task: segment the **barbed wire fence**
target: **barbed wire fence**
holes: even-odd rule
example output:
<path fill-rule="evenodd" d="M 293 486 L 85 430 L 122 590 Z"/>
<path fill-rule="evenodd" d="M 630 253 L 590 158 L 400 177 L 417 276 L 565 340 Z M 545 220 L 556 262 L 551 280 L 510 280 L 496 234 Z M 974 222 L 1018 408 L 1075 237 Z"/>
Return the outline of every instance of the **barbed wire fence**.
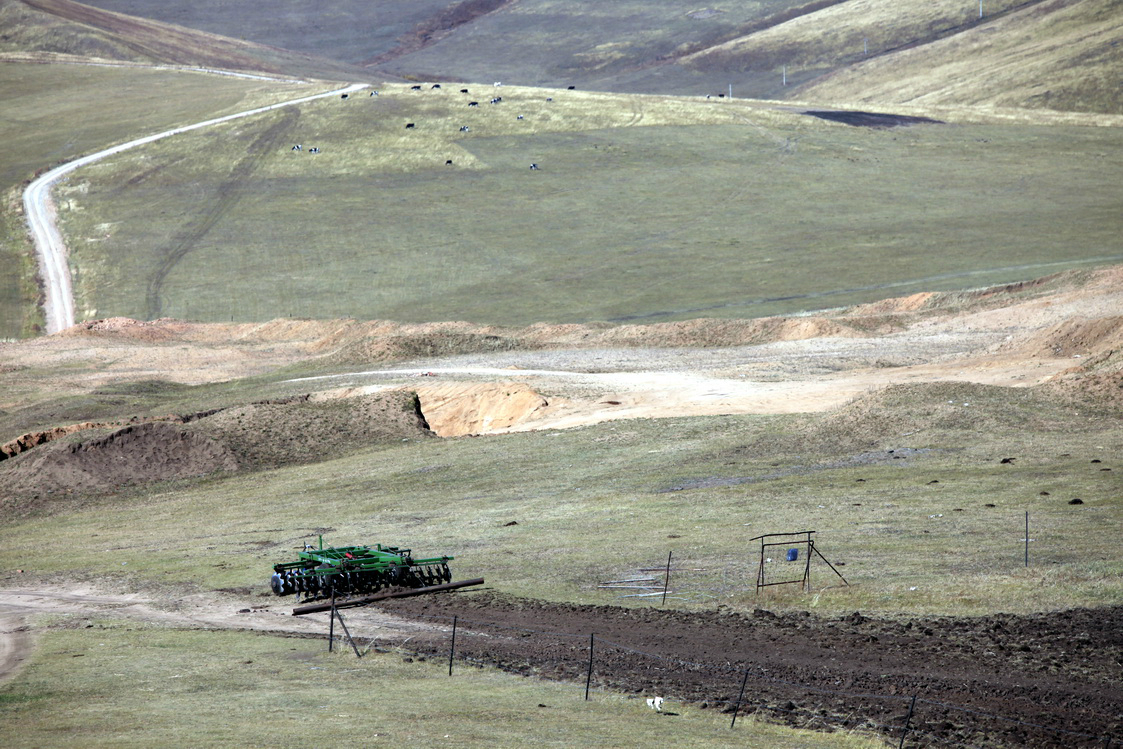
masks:
<path fill-rule="evenodd" d="M 855 692 L 773 677 L 760 667 L 747 667 L 730 661 L 722 664 L 689 661 L 641 650 L 589 633 L 568 633 L 446 615 L 411 614 L 412 618 L 427 620 L 447 631 L 447 645 L 442 645 L 438 636 L 425 641 L 393 643 L 357 633 L 353 640 L 357 656 L 373 652 L 425 659 L 447 658 L 449 677 L 454 676 L 454 662 L 527 676 L 538 674 L 548 665 L 552 679 L 579 684 L 588 700 L 598 689 L 636 691 L 625 675 L 643 671 L 647 693 L 687 696 L 685 700 L 730 716 L 730 729 L 734 731 L 739 716 L 754 715 L 805 728 L 875 733 L 904 747 L 961 747 L 971 749 L 1032 742 L 1039 746 L 1058 745 L 1121 748 L 1114 738 L 1029 721 L 928 698 L 920 695 Z M 522 657 L 506 657 L 487 646 L 500 638 L 536 639 L 542 664 Z M 834 700 L 828 705 L 800 706 L 813 695 Z M 715 687 L 722 678 L 727 679 L 727 689 Z M 613 672 L 626 674 L 617 679 Z"/>

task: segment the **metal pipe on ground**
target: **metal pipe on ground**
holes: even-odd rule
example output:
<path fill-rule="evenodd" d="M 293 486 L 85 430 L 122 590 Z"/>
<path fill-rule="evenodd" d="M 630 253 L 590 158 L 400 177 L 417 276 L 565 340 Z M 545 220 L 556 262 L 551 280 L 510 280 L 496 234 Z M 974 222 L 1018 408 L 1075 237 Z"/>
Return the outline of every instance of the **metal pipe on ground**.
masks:
<path fill-rule="evenodd" d="M 398 590 L 388 590 L 380 593 L 353 599 L 335 601 L 335 609 L 347 608 L 369 604 L 381 600 L 392 598 L 414 596 L 447 591 L 464 587 L 484 584 L 483 577 L 469 580 L 448 583 L 421 588 Z M 332 602 L 323 602 L 293 608 L 293 615 L 296 616 L 327 611 L 332 608 Z"/>

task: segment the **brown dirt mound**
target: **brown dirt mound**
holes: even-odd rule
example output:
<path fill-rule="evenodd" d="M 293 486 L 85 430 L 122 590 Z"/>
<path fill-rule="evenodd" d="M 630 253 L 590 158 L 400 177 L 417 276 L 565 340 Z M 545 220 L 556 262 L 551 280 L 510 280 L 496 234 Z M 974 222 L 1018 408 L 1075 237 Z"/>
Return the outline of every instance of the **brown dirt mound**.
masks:
<path fill-rule="evenodd" d="M 1001 614 L 977 618 L 931 618 L 903 621 L 872 619 L 856 613 L 829 621 L 804 612 L 739 614 L 729 610 L 698 612 L 558 604 L 480 593 L 390 600 L 377 604 L 384 611 L 446 624 L 458 615 L 457 654 L 511 671 L 584 682 L 588 661 L 589 633 L 596 633 L 593 683 L 629 692 L 658 695 L 731 713 L 745 672 L 749 672 L 748 711 L 810 727 L 857 727 L 869 720 L 898 737 L 911 696 L 918 695 L 909 745 L 1063 746 L 1102 747 L 1104 736 L 1118 736 L 1123 727 L 1119 709 L 1123 696 L 1123 607 L 1075 610 L 1025 616 Z M 414 641 L 410 647 L 444 658 L 448 654 L 447 635 L 428 642 Z"/>
<path fill-rule="evenodd" d="M 184 478 L 237 468 L 237 461 L 228 447 L 183 425 L 163 422 L 150 422 L 122 428 L 105 434 L 55 441 L 5 462 L 2 472 L 6 493 L 36 497 L 54 493 L 110 491 L 123 485 Z"/>
<path fill-rule="evenodd" d="M 1025 350 L 1033 356 L 1054 357 L 1086 357 L 1102 354 L 1123 348 L 1123 315 L 1091 319 L 1083 317 L 1072 318 L 1049 328 L 1028 340 L 1025 345 Z"/>
<path fill-rule="evenodd" d="M 402 390 L 392 390 L 359 397 L 274 403 L 260 403 L 228 408 L 192 423 L 189 427 L 201 435 L 206 435 L 228 447 L 240 468 L 261 468 L 325 460 L 377 444 L 395 443 L 405 439 L 433 438 L 415 393 Z"/>
<path fill-rule="evenodd" d="M 13 512 L 27 513 L 41 506 L 41 501 L 51 495 L 108 493 L 124 486 L 200 476 L 221 471 L 245 470 L 325 460 L 374 445 L 432 437 L 415 394 L 402 389 L 353 398 L 313 401 L 306 397 L 280 402 L 265 402 L 179 417 L 177 422 L 158 421 L 136 424 L 111 431 L 96 428 L 64 437 L 28 450 L 0 464 L 0 501 L 6 497 Z"/>

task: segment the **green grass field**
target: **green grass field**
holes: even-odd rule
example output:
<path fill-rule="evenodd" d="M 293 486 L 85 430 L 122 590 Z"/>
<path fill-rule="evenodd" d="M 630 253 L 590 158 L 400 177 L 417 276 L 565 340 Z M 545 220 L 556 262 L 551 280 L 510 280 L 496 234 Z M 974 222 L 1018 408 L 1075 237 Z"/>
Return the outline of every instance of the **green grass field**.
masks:
<path fill-rule="evenodd" d="M 256 120 L 154 144 L 85 169 L 58 191 L 63 228 L 70 240 L 81 316 L 179 317 L 203 320 L 265 320 L 277 317 L 347 317 L 413 321 L 459 319 L 497 323 L 761 316 L 849 304 L 922 290 L 945 290 L 1014 281 L 1121 257 L 1120 131 L 1116 128 L 977 124 L 931 125 L 889 130 L 858 129 L 744 103 L 506 88 L 499 106 L 450 90 L 410 92 L 399 85 L 379 96 L 316 103 Z M 319 155 L 289 151 L 293 143 L 322 148 Z"/>
<path fill-rule="evenodd" d="M 321 641 L 234 632 L 182 630 L 101 620 L 49 622 L 32 663 L 18 679 L 0 689 L 0 728 L 20 745 L 46 747 L 81 745 L 95 747 L 247 746 L 276 747 L 371 744 L 456 747 L 580 746 L 599 747 L 672 744 L 685 747 L 746 747 L 762 749 L 781 745 L 828 749 L 874 749 L 883 743 L 859 734 L 795 731 L 743 718 L 732 731 L 726 714 L 674 703 L 674 716 L 654 714 L 640 697 L 595 690 L 587 703 L 579 687 L 472 669 L 449 676 L 442 663 L 407 661 L 400 655 L 373 653 L 358 661 L 349 650 L 329 654 Z"/>
<path fill-rule="evenodd" d="M 310 87 L 183 72 L 79 65 L 47 65 L 0 63 L 0 97 L 4 102 L 4 116 L 0 121 L 0 135 L 7 146 L 0 160 L 0 191 L 14 190 L 0 208 L 0 339 L 32 335 L 41 314 L 34 308 L 34 272 L 33 251 L 22 215 L 21 194 L 14 189 L 41 171 L 86 154 L 142 135 L 304 94 Z"/>

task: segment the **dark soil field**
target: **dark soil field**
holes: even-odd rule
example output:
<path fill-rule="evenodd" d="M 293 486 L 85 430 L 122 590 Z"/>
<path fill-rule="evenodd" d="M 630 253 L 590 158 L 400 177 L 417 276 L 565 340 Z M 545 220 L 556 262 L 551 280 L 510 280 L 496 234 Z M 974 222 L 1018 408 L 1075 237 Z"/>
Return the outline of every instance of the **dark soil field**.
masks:
<path fill-rule="evenodd" d="M 805 612 L 739 614 L 725 609 L 703 613 L 554 604 L 481 592 L 391 600 L 378 604 L 386 612 L 448 625 L 458 616 L 457 657 L 528 675 L 581 682 L 587 677 L 590 635 L 595 633 L 593 685 L 696 703 L 733 714 L 744 675 L 748 674 L 741 711 L 818 729 L 872 727 L 896 738 L 903 728 L 912 697 L 918 696 L 910 725 L 908 746 L 1104 746 L 1104 738 L 1123 733 L 1123 607 L 1072 610 L 1026 616 L 998 615 L 977 618 L 873 619 L 857 614 L 825 620 Z M 410 647 L 435 657 L 448 657 L 448 637 Z"/>

